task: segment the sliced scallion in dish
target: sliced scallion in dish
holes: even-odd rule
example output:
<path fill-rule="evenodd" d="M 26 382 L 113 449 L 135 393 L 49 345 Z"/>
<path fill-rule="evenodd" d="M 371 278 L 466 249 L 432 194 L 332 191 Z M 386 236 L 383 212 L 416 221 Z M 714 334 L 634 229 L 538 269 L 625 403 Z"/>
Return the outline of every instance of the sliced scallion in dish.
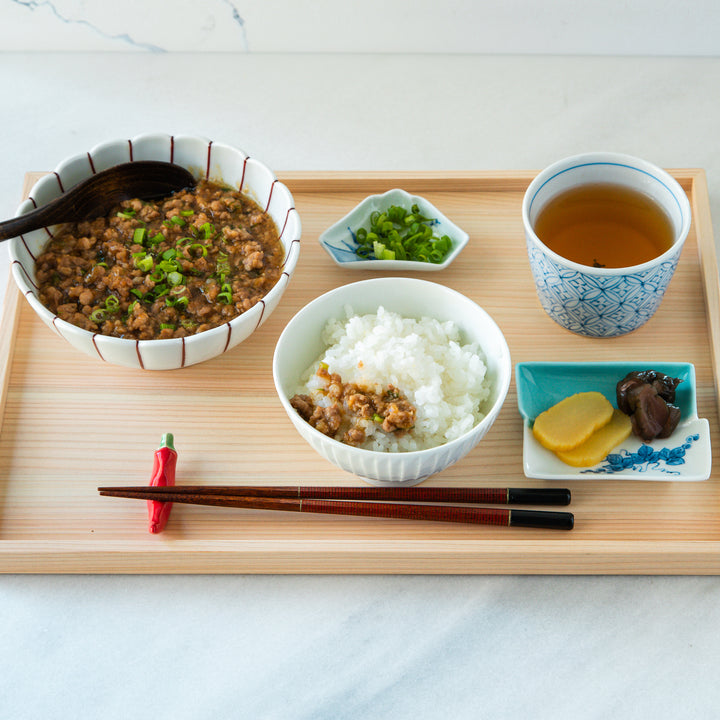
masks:
<path fill-rule="evenodd" d="M 448 235 L 435 236 L 432 227 L 438 220 L 422 215 L 417 204 L 412 204 L 410 211 L 400 206 L 393 205 L 383 212 L 375 211 L 370 218 L 370 229 L 359 228 L 354 235 L 358 244 L 357 255 L 362 258 L 373 260 L 407 260 L 439 264 L 445 259 L 452 247 L 452 241 Z"/>

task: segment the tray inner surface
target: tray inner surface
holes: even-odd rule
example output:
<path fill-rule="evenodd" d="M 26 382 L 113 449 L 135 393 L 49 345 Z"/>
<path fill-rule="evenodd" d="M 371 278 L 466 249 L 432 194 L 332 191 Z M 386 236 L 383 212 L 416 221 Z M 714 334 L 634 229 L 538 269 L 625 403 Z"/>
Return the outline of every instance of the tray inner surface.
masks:
<path fill-rule="evenodd" d="M 599 478 L 563 483 L 572 489 L 576 528 L 566 532 L 175 506 L 167 530 L 157 537 L 147 534 L 144 503 L 98 497 L 97 485 L 141 485 L 149 480 L 153 454 L 163 432 L 173 432 L 179 454 L 177 483 L 358 485 L 362 482 L 327 463 L 298 436 L 276 398 L 270 364 L 277 337 L 293 314 L 314 297 L 337 286 L 375 275 L 338 268 L 319 247 L 317 236 L 367 195 L 398 187 L 424 196 L 471 235 L 468 246 L 448 270 L 416 275 L 454 288 L 476 301 L 494 317 L 507 337 L 513 360 L 622 360 L 692 362 L 696 366 L 698 414 L 710 420 L 714 458 L 718 456 L 717 372 L 718 282 L 705 179 L 702 170 L 675 170 L 692 203 L 694 220 L 676 275 L 656 316 L 640 330 L 619 339 L 584 339 L 561 329 L 544 314 L 537 299 L 527 261 L 520 213 L 521 199 L 533 172 L 421 174 L 281 173 L 293 193 L 303 224 L 301 256 L 293 279 L 274 314 L 250 339 L 218 359 L 178 371 L 155 373 L 118 368 L 80 354 L 44 326 L 10 283 L 0 328 L 0 570 L 4 572 L 69 572 L 548 573 L 717 574 L 720 570 L 720 479 L 716 470 L 706 483 L 633 482 Z M 461 462 L 427 481 L 427 485 L 506 486 L 559 485 L 527 480 L 522 473 L 522 425 L 513 381 L 500 417 L 484 440 Z M 39 176 L 28 174 L 25 192 Z"/>

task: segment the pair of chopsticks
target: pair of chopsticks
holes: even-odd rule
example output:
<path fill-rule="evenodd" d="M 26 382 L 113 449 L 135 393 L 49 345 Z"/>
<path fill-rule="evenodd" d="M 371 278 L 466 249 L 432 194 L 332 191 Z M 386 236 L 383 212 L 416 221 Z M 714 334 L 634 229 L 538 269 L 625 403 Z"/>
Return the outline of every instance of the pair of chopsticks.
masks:
<path fill-rule="evenodd" d="M 451 504 L 569 505 L 571 497 L 568 489 L 488 488 L 346 487 L 244 486 L 198 486 L 148 487 L 98 487 L 101 496 L 212 506 L 403 519 L 530 527 L 552 529 L 573 529 L 574 515 L 568 512 L 502 508 L 469 507 Z"/>

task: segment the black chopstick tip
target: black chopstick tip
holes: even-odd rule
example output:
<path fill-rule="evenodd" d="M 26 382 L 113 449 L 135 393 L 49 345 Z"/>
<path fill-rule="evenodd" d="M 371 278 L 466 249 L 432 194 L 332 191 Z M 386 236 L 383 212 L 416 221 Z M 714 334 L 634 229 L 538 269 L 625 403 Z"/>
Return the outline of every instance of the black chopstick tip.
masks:
<path fill-rule="evenodd" d="M 571 493 L 569 489 L 565 488 L 508 488 L 508 504 L 515 504 L 538 505 L 547 505 L 566 506 L 571 503 Z"/>
<path fill-rule="evenodd" d="M 541 511 L 533 510 L 514 510 L 510 510 L 510 518 L 509 525 L 516 526 L 548 529 L 571 530 L 574 528 L 574 514 L 567 512 Z"/>

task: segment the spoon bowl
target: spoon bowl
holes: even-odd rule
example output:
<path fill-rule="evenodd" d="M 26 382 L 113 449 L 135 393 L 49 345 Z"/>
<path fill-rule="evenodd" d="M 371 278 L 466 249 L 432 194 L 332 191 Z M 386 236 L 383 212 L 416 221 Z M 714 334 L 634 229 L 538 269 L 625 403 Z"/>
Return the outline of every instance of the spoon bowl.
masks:
<path fill-rule="evenodd" d="M 196 182 L 194 176 L 185 168 L 173 163 L 158 161 L 138 161 L 119 164 L 99 172 L 80 182 L 58 197 L 30 212 L 0 223 L 0 242 L 40 228 L 57 224 L 91 219 L 104 215 L 120 202 L 135 198 L 149 200 L 164 197 L 183 189 L 193 187 Z"/>

